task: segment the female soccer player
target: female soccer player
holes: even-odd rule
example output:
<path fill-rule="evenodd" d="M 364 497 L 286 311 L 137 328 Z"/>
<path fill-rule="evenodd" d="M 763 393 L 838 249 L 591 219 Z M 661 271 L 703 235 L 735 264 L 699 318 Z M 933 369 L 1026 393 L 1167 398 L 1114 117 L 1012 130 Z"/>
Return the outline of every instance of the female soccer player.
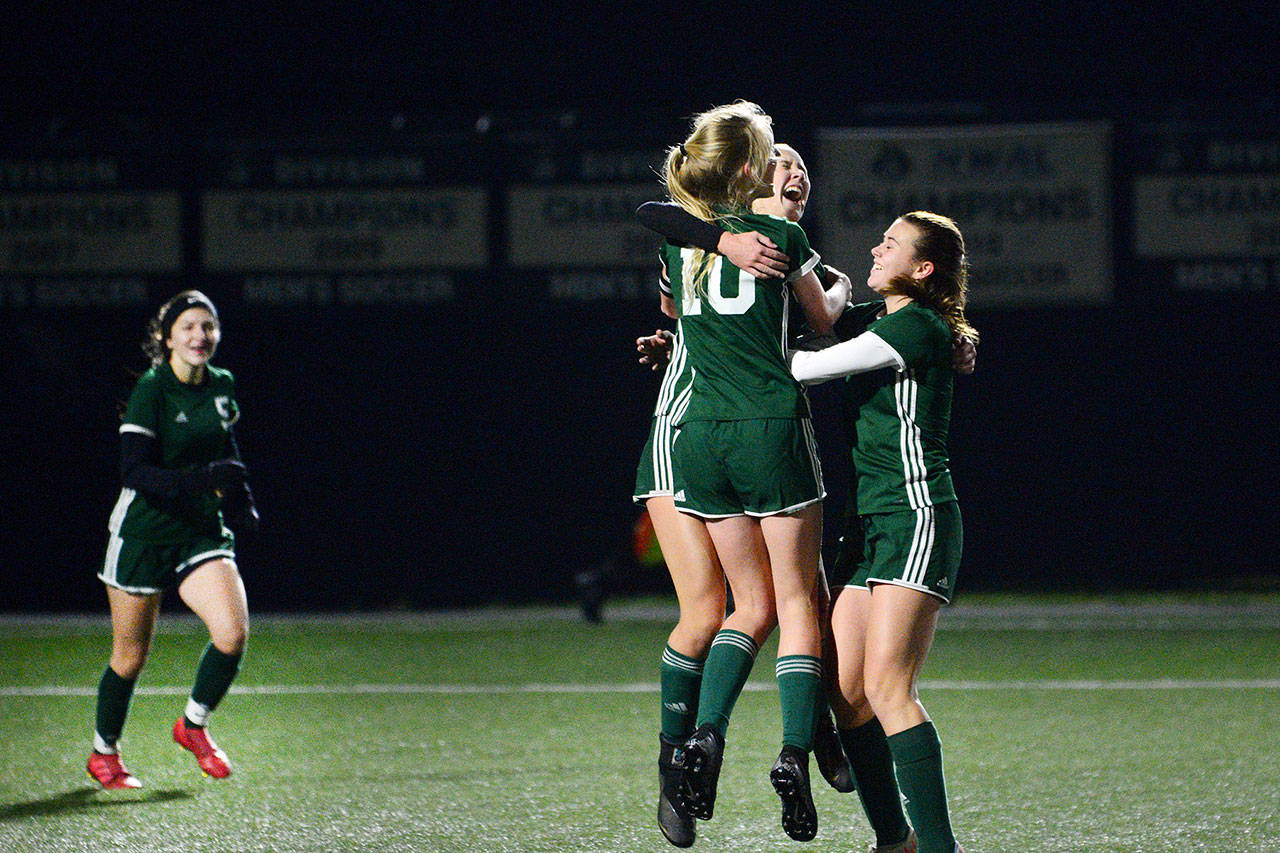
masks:
<path fill-rule="evenodd" d="M 681 340 L 659 330 L 661 362 L 653 361 L 654 370 L 667 365 L 650 434 L 638 470 L 635 500 L 646 504 L 672 578 L 680 608 L 680 619 L 670 637 L 661 661 L 662 719 L 659 762 L 660 785 L 658 823 L 667 839 L 679 847 L 693 843 L 695 835 L 694 820 L 676 805 L 679 771 L 674 760 L 677 749 L 692 733 L 697 713 L 703 658 L 722 626 L 752 637 L 768 635 L 776 621 L 769 584 L 756 584 L 749 590 L 735 589 L 735 613 L 724 623 L 725 594 L 724 577 L 703 521 L 674 509 L 670 447 L 674 433 L 670 409 L 689 384 L 688 362 Z M 786 275 L 786 257 L 756 232 L 734 234 L 692 217 L 676 205 L 648 203 L 637 212 L 642 222 L 663 232 L 660 223 L 674 214 L 710 231 L 710 246 L 740 268 L 764 278 Z M 772 195 L 752 201 L 752 211 L 797 221 L 802 217 L 810 192 L 809 176 L 800 155 L 789 146 L 779 144 L 772 174 Z M 824 775 L 837 790 L 852 791 L 852 775 L 824 703 L 815 735 L 814 751 Z M 677 314 L 665 273 L 659 284 L 663 310 L 674 318 Z M 647 337 L 636 341 L 644 364 Z"/>
<path fill-rule="evenodd" d="M 190 698 L 171 732 L 176 743 L 194 754 L 200 769 L 210 777 L 225 778 L 232 769 L 225 753 L 212 740 L 204 727 L 236 676 L 247 638 L 248 618 L 245 590 L 235 562 L 234 537 L 222 517 L 238 529 L 256 529 L 258 516 L 231 430 L 239 415 L 232 374 L 210 364 L 222 332 L 214 304 L 199 291 L 185 291 L 164 304 L 150 324 L 145 348 L 153 364 L 139 379 L 129 399 L 120 429 L 123 488 L 109 523 L 110 539 L 100 578 L 106 584 L 112 624 L 112 649 L 109 663 L 99 683 L 93 748 L 86 768 L 105 789 L 140 788 L 141 784 L 122 764 L 118 744 L 137 677 L 145 664 L 164 590 L 176 584 L 180 597 L 207 626 L 211 639 L 199 661 Z"/>
<path fill-rule="evenodd" d="M 841 724 L 839 735 L 853 766 L 859 793 L 877 838 L 871 853 L 909 853 L 915 849 L 916 840 L 903 815 L 899 790 L 894 775 L 893 760 L 882 730 L 874 719 L 867 720 L 867 712 L 857 713 L 848 702 L 837 699 L 837 716 Z M 651 204 L 643 222 L 669 238 L 696 244 L 709 249 L 725 242 L 725 233 L 680 211 L 672 211 L 670 204 L 660 210 Z M 971 374 L 974 370 L 976 355 L 976 336 L 966 322 L 952 322 L 950 366 L 955 373 Z M 847 525 L 836 570 L 843 579 L 851 574 L 850 564 L 862 556 L 864 532 L 862 520 L 855 511 L 846 516 Z M 868 323 L 885 314 L 886 302 L 879 300 L 851 308 L 841 319 L 838 331 L 842 336 L 862 333 Z M 644 361 L 657 363 L 665 360 L 667 347 L 661 339 L 651 336 L 637 342 Z M 849 414 L 849 434 L 857 434 L 858 398 L 851 392 L 856 386 L 850 382 L 846 402 L 854 401 Z M 803 364 L 808 360 L 839 358 L 844 350 L 836 349 L 818 357 L 805 353 L 797 354 L 792 362 Z M 849 654 L 846 649 L 840 657 L 848 670 Z M 930 241 L 925 250 L 937 251 L 937 241 Z M 773 245 L 765 238 L 754 234 L 763 246 Z M 918 214 L 921 220 L 935 221 L 923 214 Z M 860 347 L 864 344 L 850 344 L 846 349 Z M 828 689 L 838 697 L 842 691 Z"/>
<path fill-rule="evenodd" d="M 678 306 L 680 335 L 695 379 L 673 409 L 679 434 L 673 445 L 673 503 L 678 510 L 701 518 L 735 594 L 739 586 L 771 584 L 780 632 L 778 675 L 783 721 L 783 747 L 770 777 L 783 802 L 783 830 L 800 841 L 815 835 L 817 820 L 809 790 L 808 767 L 821 676 L 817 584 L 823 489 L 804 393 L 785 367 L 786 318 L 793 292 L 813 327 L 828 331 L 848 300 L 849 282 L 843 277 L 825 293 L 813 271 L 820 263 L 799 226 L 785 220 L 749 213 L 752 200 L 770 195 L 769 172 L 773 151 L 771 121 L 756 105 L 740 102 L 700 114 L 688 139 L 668 152 L 663 174 L 671 198 L 701 220 L 721 222 L 734 232 L 755 230 L 768 236 L 787 258 L 787 276 L 762 280 L 698 249 L 663 246 L 674 302 Z M 711 818 L 729 716 L 764 635 L 751 636 L 726 627 L 716 634 L 704 664 L 695 731 L 682 747 L 681 803 L 693 817 Z"/>
<path fill-rule="evenodd" d="M 853 724 L 844 742 L 856 774 L 878 766 L 881 779 L 892 764 L 922 853 L 960 852 L 951 828 L 938 733 L 918 697 L 917 682 L 934 637 L 939 610 L 955 590 L 962 548 L 962 524 L 946 451 L 952 395 L 952 340 L 956 334 L 977 342 L 978 335 L 966 320 L 967 262 L 962 234 L 952 219 L 920 210 L 896 219 L 875 248 L 867 285 L 886 300 L 883 314 L 863 334 L 824 350 L 794 353 L 790 361 L 795 377 L 808 384 L 846 375 L 845 407 L 856 442 L 853 448 L 861 536 L 847 536 L 835 569 L 832 621 L 842 702 L 837 701 L 837 717 Z"/>
<path fill-rule="evenodd" d="M 752 578 L 750 584 L 734 578 L 735 612 L 725 620 L 725 577 L 703 521 L 675 509 L 671 451 L 675 430 L 673 411 L 676 400 L 687 396 L 691 375 L 681 335 L 671 337 L 671 356 L 661 386 L 650 433 L 638 467 L 634 500 L 643 503 L 650 517 L 678 598 L 679 618 L 668 639 L 660 661 L 661 721 L 659 760 L 658 824 L 666 839 L 678 848 L 692 845 L 696 836 L 695 819 L 681 804 L 679 790 L 681 775 L 678 752 L 692 732 L 698 711 L 704 661 L 715 636 L 724 628 L 743 638 L 767 636 L 776 622 L 768 584 Z M 676 316 L 665 270 L 660 285 L 663 311 Z"/>

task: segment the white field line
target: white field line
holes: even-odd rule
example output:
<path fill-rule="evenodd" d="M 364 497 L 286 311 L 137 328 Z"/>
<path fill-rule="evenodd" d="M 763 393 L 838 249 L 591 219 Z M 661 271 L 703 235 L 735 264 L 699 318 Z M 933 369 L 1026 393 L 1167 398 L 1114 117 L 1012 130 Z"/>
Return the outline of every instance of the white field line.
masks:
<path fill-rule="evenodd" d="M 959 604 L 943 609 L 938 630 L 1014 630 L 1037 631 L 1089 630 L 1280 630 L 1280 597 L 1240 603 L 1158 601 L 1130 604 L 1101 600 L 1052 604 Z M 653 623 L 674 624 L 679 614 L 674 604 L 620 601 L 605 603 L 603 626 L 585 626 L 578 608 L 562 606 L 497 607 L 442 611 L 280 614 L 255 613 L 250 617 L 255 626 L 285 631 L 318 629 L 441 630 L 464 631 L 547 624 L 574 624 L 590 630 L 607 630 L 611 623 Z M 0 632 L 25 634 L 109 633 L 109 619 L 105 612 L 93 614 L 0 614 Z M 162 633 L 199 633 L 206 630 L 192 614 L 181 611 L 163 614 L 157 628 Z"/>
<path fill-rule="evenodd" d="M 289 684 L 233 686 L 231 693 L 245 695 L 462 695 L 659 693 L 658 683 L 533 683 L 513 685 L 457 684 Z M 923 681 L 920 686 L 925 690 L 988 691 L 1091 691 L 1114 690 L 1152 691 L 1183 690 L 1280 690 L 1280 679 L 1237 679 L 1203 680 L 1158 679 L 1101 681 L 1091 680 L 1028 680 L 988 681 L 947 680 Z M 0 698 L 41 697 L 91 697 L 96 695 L 96 687 L 45 685 L 40 686 L 0 687 Z M 188 686 L 153 686 L 137 688 L 135 695 L 152 696 L 184 696 L 191 690 Z M 749 681 L 743 689 L 749 692 L 775 691 L 776 683 L 767 681 Z"/>

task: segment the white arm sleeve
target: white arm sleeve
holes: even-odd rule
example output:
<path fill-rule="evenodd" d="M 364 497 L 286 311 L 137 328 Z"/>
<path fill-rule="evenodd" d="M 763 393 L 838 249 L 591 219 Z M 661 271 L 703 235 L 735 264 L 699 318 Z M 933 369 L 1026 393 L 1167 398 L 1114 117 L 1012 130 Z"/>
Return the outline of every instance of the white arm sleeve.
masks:
<path fill-rule="evenodd" d="M 804 384 L 816 384 L 849 375 L 889 367 L 902 370 L 905 364 L 899 354 L 881 338 L 872 332 L 866 332 L 856 337 L 819 351 L 796 351 L 790 355 L 790 365 L 793 375 Z"/>

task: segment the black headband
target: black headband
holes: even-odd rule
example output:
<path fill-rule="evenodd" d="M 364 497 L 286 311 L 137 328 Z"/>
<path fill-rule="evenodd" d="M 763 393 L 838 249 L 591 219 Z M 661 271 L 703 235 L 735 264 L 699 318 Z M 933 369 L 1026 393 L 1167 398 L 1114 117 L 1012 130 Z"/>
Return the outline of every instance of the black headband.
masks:
<path fill-rule="evenodd" d="M 217 321 L 218 317 L 216 309 L 210 300 L 202 294 L 189 294 L 173 301 L 167 308 L 161 317 L 159 329 L 160 338 L 162 342 L 167 340 L 174 324 L 179 316 L 186 310 L 197 307 L 206 309 Z"/>

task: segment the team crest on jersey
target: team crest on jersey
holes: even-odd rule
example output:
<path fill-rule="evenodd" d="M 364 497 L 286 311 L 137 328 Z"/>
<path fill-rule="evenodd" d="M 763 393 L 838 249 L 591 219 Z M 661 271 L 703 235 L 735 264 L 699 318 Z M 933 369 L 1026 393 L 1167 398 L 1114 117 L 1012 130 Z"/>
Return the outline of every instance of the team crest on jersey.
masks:
<path fill-rule="evenodd" d="M 229 429 L 232 425 L 238 421 L 240 415 L 237 404 L 229 396 L 223 395 L 214 397 L 214 402 L 215 408 L 220 417 L 222 426 L 224 430 Z"/>
<path fill-rule="evenodd" d="M 184 411 L 179 411 L 175 419 L 175 423 L 183 424 L 188 422 L 188 419 Z"/>

